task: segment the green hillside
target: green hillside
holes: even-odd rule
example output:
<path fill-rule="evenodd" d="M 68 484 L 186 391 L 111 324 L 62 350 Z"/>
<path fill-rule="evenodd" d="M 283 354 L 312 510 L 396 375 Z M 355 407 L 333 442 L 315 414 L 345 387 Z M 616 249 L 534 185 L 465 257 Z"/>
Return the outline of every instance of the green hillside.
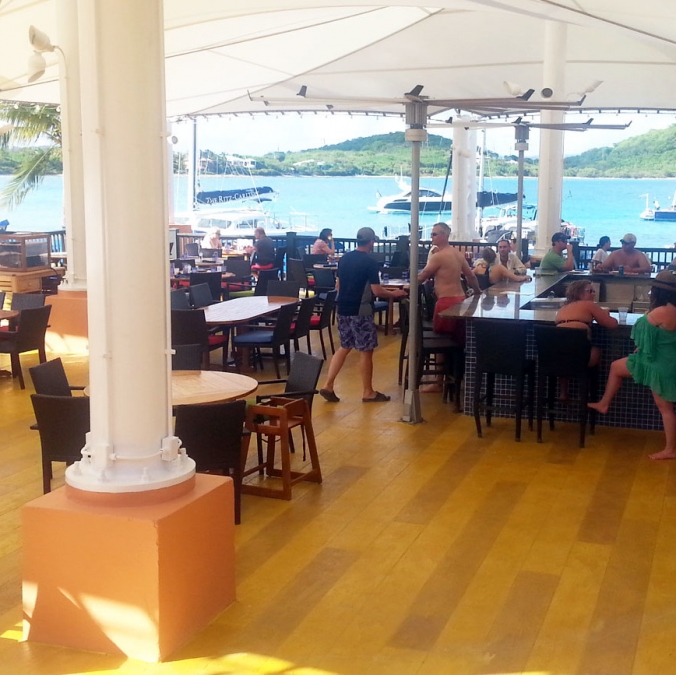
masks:
<path fill-rule="evenodd" d="M 405 142 L 404 131 L 353 139 L 339 144 L 293 152 L 273 152 L 256 158 L 256 169 L 251 172 L 257 175 L 340 176 L 368 175 L 411 175 L 411 157 L 410 144 Z M 565 176 L 639 178 L 643 177 L 664 178 L 676 176 L 676 125 L 664 130 L 656 130 L 625 140 L 611 147 L 593 149 L 579 155 L 565 158 L 564 171 Z M 443 176 L 447 169 L 452 142 L 444 137 L 430 133 L 429 140 L 421 148 L 421 176 Z M 515 155 L 501 157 L 493 153 L 487 153 L 486 174 L 493 176 L 517 176 L 517 159 Z M 209 173 L 222 173 L 226 166 L 225 153 L 218 154 L 207 151 L 202 153 L 202 161 Z M 525 176 L 537 176 L 538 160 L 526 158 L 525 163 Z M 176 154 L 175 167 L 182 165 L 183 156 Z"/>
<path fill-rule="evenodd" d="M 630 138 L 609 148 L 592 149 L 577 156 L 565 158 L 565 176 L 636 178 L 642 177 L 665 178 L 676 176 L 676 124 L 664 130 L 654 130 L 642 135 Z"/>

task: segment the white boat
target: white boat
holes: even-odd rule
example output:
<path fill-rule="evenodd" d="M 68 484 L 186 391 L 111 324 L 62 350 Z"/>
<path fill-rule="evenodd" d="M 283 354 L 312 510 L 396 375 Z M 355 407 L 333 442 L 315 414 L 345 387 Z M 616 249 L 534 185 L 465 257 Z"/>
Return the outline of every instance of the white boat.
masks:
<path fill-rule="evenodd" d="M 191 210 L 174 214 L 173 223 L 180 225 L 190 225 L 193 233 L 197 235 L 204 235 L 215 229 L 219 229 L 221 238 L 233 240 L 253 237 L 254 229 L 263 227 L 268 235 L 277 235 L 288 232 L 317 231 L 317 226 L 307 227 L 295 220 L 284 222 L 271 213 L 267 207 L 267 203 L 275 201 L 279 195 L 273 188 L 266 186 L 256 187 L 249 167 L 240 162 L 228 161 L 226 168 L 229 172 L 229 177 L 235 176 L 240 184 L 235 188 L 231 188 L 231 180 L 227 181 L 228 189 L 218 189 L 204 190 L 198 189 L 202 164 L 201 158 L 194 166 L 190 162 L 189 199 L 194 205 Z M 193 146 L 192 153 L 197 157 L 197 149 Z M 197 143 L 195 134 L 192 143 Z"/>
<path fill-rule="evenodd" d="M 375 206 L 367 207 L 370 211 L 383 214 L 396 213 L 410 213 L 412 192 L 411 187 L 401 176 L 396 180 L 401 192 L 395 195 L 381 196 L 377 192 L 378 200 Z M 451 193 L 447 191 L 443 192 L 426 187 L 419 186 L 419 213 L 437 213 L 450 212 L 452 207 Z M 517 195 L 513 193 L 506 193 L 482 191 L 477 191 L 477 207 L 486 208 L 516 201 Z"/>
<path fill-rule="evenodd" d="M 370 211 L 384 214 L 391 213 L 410 213 L 412 193 L 410 186 L 408 186 L 399 193 L 395 195 L 385 196 L 380 196 L 375 206 L 370 206 L 366 208 Z M 428 212 L 437 213 L 451 210 L 451 195 L 447 192 L 443 194 L 439 191 L 423 187 L 419 187 L 419 211 L 422 213 Z"/>
<path fill-rule="evenodd" d="M 676 192 L 675 192 L 670 206 L 663 209 L 660 207 L 659 203 L 655 198 L 652 209 L 649 205 L 649 194 L 645 194 L 646 200 L 645 210 L 640 213 L 639 218 L 643 220 L 662 221 L 676 221 Z"/>
<path fill-rule="evenodd" d="M 190 225 L 192 230 L 196 234 L 204 235 L 213 228 L 219 228 L 222 238 L 243 238 L 252 236 L 255 228 L 263 227 L 268 234 L 286 230 L 279 220 L 263 209 L 258 207 L 240 207 L 239 208 L 194 210 L 189 212 L 175 214 L 174 223 Z"/>
<path fill-rule="evenodd" d="M 485 241 L 489 243 L 495 243 L 501 240 L 515 238 L 517 229 L 517 204 L 510 204 L 501 207 L 497 215 L 493 216 L 483 216 L 482 220 L 483 236 Z M 537 218 L 537 207 L 532 204 L 522 204 L 522 237 L 528 239 L 529 242 L 534 243 L 536 239 L 538 223 Z M 565 233 L 572 242 L 584 243 L 585 229 L 566 221 L 561 220 L 561 232 Z"/>

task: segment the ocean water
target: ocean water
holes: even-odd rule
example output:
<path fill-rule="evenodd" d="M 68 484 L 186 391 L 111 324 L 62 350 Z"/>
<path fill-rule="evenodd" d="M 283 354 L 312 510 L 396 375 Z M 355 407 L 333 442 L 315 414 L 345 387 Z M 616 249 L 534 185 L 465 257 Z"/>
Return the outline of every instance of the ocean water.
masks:
<path fill-rule="evenodd" d="M 641 221 L 639 215 L 646 205 L 646 193 L 664 207 L 670 205 L 676 186 L 676 180 L 594 179 L 564 179 L 562 218 L 586 229 L 586 244 L 595 246 L 600 236 L 609 235 L 615 247 L 626 232 L 633 232 L 638 237 L 638 246 L 671 247 L 676 240 L 676 224 Z M 378 214 L 367 211 L 367 207 L 374 206 L 377 200 L 376 192 L 387 195 L 399 193 L 394 177 L 257 177 L 255 183 L 260 186 L 269 185 L 279 192 L 279 198 L 269 205 L 270 211 L 281 220 L 288 220 L 291 213 L 306 213 L 321 227 L 332 228 L 335 236 L 353 237 L 360 227 L 369 225 L 380 235 L 386 225 L 390 231 L 406 226 L 410 218 L 405 214 Z M 14 211 L 0 210 L 0 219 L 9 219 L 11 229 L 26 231 L 46 231 L 60 229 L 63 219 L 62 180 L 60 176 L 51 176 Z M 227 189 L 237 187 L 251 187 L 250 178 L 203 177 L 201 183 L 201 189 Z M 176 212 L 185 210 L 187 205 L 187 177 L 183 175 L 174 178 L 174 199 Z M 484 189 L 508 192 L 517 192 L 517 178 L 487 178 Z M 525 202 L 535 204 L 537 200 L 537 178 L 524 180 Z M 421 185 L 439 189 L 443 188 L 443 178 L 422 179 Z M 424 214 L 420 219 L 425 223 L 434 223 L 438 216 Z M 0 189 L 10 179 L 6 176 L 0 176 Z M 450 219 L 450 214 L 445 214 L 443 219 Z"/>

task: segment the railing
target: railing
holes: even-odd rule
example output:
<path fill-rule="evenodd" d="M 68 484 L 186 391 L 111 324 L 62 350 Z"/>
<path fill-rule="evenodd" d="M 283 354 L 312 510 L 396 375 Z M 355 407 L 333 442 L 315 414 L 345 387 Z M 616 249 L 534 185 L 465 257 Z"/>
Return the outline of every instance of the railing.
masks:
<path fill-rule="evenodd" d="M 379 240 L 374 245 L 373 254 L 382 264 L 389 264 L 394 260 L 398 266 L 397 253 L 404 253 L 407 259 L 409 250 L 408 236 L 402 236 L 395 239 Z M 297 235 L 293 232 L 282 236 L 271 236 L 277 248 L 284 247 L 295 252 L 292 256 L 296 255 L 300 257 L 311 253 L 312 246 L 316 240 L 316 236 Z M 657 271 L 666 268 L 676 256 L 676 249 L 670 248 L 641 247 L 641 251 L 650 259 Z M 497 250 L 497 244 L 471 241 L 452 241 L 451 244 L 462 252 L 468 254 L 468 258 L 475 259 L 481 256 L 481 251 L 487 247 Z M 588 269 L 597 247 L 580 245 L 573 243 L 573 252 L 579 269 Z M 333 238 L 338 253 L 351 251 L 357 248 L 357 238 Z M 201 236 L 188 234 L 178 234 L 178 258 L 185 253 L 185 243 L 200 242 Z M 419 241 L 418 256 L 419 265 L 424 266 L 433 242 L 427 240 Z M 229 244 L 235 241 L 222 238 L 223 244 Z M 254 237 L 242 237 L 248 239 L 253 245 Z"/>
<path fill-rule="evenodd" d="M 641 247 L 640 249 L 648 258 L 652 263 L 657 272 L 668 267 L 676 256 L 676 250 L 672 248 Z M 578 269 L 589 269 L 592 258 L 598 247 L 590 246 L 579 246 L 579 256 L 575 256 L 578 262 Z M 611 251 L 617 249 L 611 248 Z"/>

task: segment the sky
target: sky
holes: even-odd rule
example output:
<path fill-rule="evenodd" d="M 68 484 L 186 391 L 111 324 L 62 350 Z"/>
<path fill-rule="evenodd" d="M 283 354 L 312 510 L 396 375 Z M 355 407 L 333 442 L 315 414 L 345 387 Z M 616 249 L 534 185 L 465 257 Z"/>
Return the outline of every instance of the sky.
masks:
<path fill-rule="evenodd" d="M 402 119 L 371 116 L 336 114 L 299 115 L 294 113 L 281 115 L 228 116 L 200 118 L 198 122 L 198 145 L 199 149 L 249 156 L 260 156 L 272 151 L 294 151 L 317 148 L 326 145 L 339 143 L 349 139 L 406 130 Z M 649 114 L 629 115 L 604 114 L 594 116 L 594 124 L 625 124 L 631 120 L 631 126 L 624 130 L 593 130 L 582 132 L 565 132 L 565 156 L 580 154 L 588 149 L 611 146 L 630 137 L 646 133 L 652 129 L 664 129 L 676 123 L 675 115 Z M 513 127 L 487 130 L 487 149 L 502 155 L 515 154 Z M 173 149 L 184 152 L 189 149 L 192 134 L 190 122 L 173 123 L 172 134 L 178 139 Z M 538 153 L 539 133 L 532 129 L 527 156 L 536 157 Z M 444 129 L 428 129 L 432 133 L 451 138 L 453 131 Z M 586 121 L 590 116 L 569 115 L 566 121 Z"/>

